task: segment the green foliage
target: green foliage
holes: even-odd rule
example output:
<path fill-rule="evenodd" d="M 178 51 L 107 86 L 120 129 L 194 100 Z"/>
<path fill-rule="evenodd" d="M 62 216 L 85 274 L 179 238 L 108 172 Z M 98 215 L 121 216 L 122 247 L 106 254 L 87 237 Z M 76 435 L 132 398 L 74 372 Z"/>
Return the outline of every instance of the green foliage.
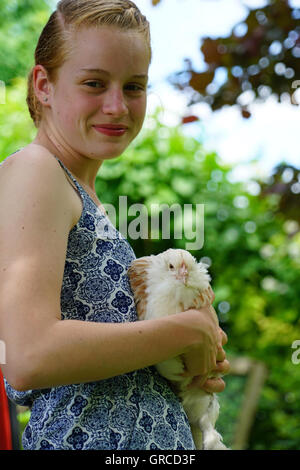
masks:
<path fill-rule="evenodd" d="M 30 117 L 26 103 L 26 80 L 23 78 L 17 78 L 12 81 L 12 86 L 7 86 L 5 92 L 5 104 L 0 104 L 0 162 L 7 156 L 28 144 L 36 136 L 36 130 Z"/>
<path fill-rule="evenodd" d="M 50 3 L 43 0 L 26 0 L 26 2 L 17 0 L 1 0 L 0 35 L 0 41 L 1 45 L 0 54 L 0 80 L 4 81 L 7 86 L 11 84 L 13 79 L 17 77 L 24 77 L 29 71 L 34 64 L 34 52 L 36 43 L 40 33 L 51 12 Z"/>
<path fill-rule="evenodd" d="M 243 376 L 231 376 L 226 379 L 226 386 L 225 391 L 221 394 L 219 394 L 220 412 L 216 427 L 217 431 L 222 435 L 224 444 L 228 447 L 232 448 L 236 430 L 236 424 L 238 419 L 239 411 L 242 405 L 243 399 L 243 392 L 245 388 L 246 378 Z"/>
<path fill-rule="evenodd" d="M 261 182 L 232 183 L 230 176 L 231 168 L 223 165 L 215 153 L 206 151 L 201 143 L 183 135 L 181 128 L 168 128 L 159 121 L 159 111 L 156 116 L 149 117 L 142 132 L 121 157 L 105 162 L 102 166 L 96 181 L 97 193 L 102 202 L 119 207 L 119 196 L 127 196 L 127 208 L 136 203 L 144 204 L 151 216 L 151 204 L 199 204 L 205 204 L 205 235 L 203 248 L 191 253 L 199 259 L 204 257 L 211 260 L 210 270 L 216 299 L 214 304 L 222 327 L 228 334 L 229 341 L 225 351 L 234 355 L 241 355 L 264 361 L 270 372 L 264 386 L 249 444 L 249 449 L 297 449 L 300 445 L 300 438 L 297 420 L 300 410 L 300 365 L 291 364 L 292 341 L 300 338 L 299 301 L 300 233 L 292 234 L 293 222 L 285 220 L 278 211 L 279 199 L 277 194 L 262 195 L 259 191 Z M 36 133 L 24 103 L 26 82 L 18 79 L 7 90 L 6 104 L 0 106 L 0 154 L 3 158 L 31 141 Z M 224 401 L 219 426 L 226 435 L 225 442 L 230 444 L 234 430 L 234 426 L 244 387 L 243 381 L 229 375 L 226 379 L 227 387 L 220 398 Z M 184 232 L 181 239 L 149 239 L 129 240 L 138 256 L 160 252 L 170 247 L 184 247 L 188 240 Z"/>
<path fill-rule="evenodd" d="M 22 435 L 28 422 L 30 418 L 30 410 L 28 409 L 19 413 L 18 413 L 17 417 L 19 424 L 19 429 L 20 445 L 20 449 L 22 449 L 23 451 L 22 440 Z"/>

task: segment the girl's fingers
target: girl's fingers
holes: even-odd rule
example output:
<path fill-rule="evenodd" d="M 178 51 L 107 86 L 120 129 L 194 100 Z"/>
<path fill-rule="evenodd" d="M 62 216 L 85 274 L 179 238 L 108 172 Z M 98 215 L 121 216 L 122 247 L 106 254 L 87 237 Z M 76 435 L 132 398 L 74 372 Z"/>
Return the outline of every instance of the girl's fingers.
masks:
<path fill-rule="evenodd" d="M 201 387 L 200 385 L 200 388 L 208 393 L 220 393 L 224 390 L 226 385 L 224 381 L 220 378 L 210 378 L 212 379 L 207 379 Z"/>
<path fill-rule="evenodd" d="M 187 387 L 187 391 L 188 390 L 195 388 L 200 388 L 202 389 L 204 385 L 207 381 L 207 375 L 199 376 L 201 375 L 193 377 L 193 378 L 191 382 Z"/>
<path fill-rule="evenodd" d="M 225 381 L 220 378 L 207 378 L 207 376 L 196 376 L 188 386 L 187 388 L 188 390 L 195 389 L 199 389 L 203 390 L 208 393 L 221 393 L 225 388 Z"/>
<path fill-rule="evenodd" d="M 230 365 L 229 361 L 225 359 L 224 361 L 217 362 L 216 368 L 212 371 L 211 375 L 213 375 L 217 373 L 224 375 L 228 374 L 230 370 Z"/>
<path fill-rule="evenodd" d="M 220 328 L 221 335 L 222 341 L 222 345 L 223 345 L 227 344 L 228 340 L 227 334 Z"/>
<path fill-rule="evenodd" d="M 220 347 L 217 353 L 217 354 L 216 358 L 217 362 L 221 362 L 225 360 L 226 358 L 226 354 L 223 348 L 221 347 Z"/>

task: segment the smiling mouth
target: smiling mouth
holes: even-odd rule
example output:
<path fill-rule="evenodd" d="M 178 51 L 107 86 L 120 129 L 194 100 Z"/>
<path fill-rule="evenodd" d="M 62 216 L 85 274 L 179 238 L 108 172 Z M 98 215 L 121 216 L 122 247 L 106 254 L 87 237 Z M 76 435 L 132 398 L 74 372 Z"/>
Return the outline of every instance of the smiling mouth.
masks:
<path fill-rule="evenodd" d="M 112 136 L 119 137 L 125 134 L 128 129 L 126 126 L 118 125 L 95 125 L 93 126 L 96 131 L 108 136 Z"/>

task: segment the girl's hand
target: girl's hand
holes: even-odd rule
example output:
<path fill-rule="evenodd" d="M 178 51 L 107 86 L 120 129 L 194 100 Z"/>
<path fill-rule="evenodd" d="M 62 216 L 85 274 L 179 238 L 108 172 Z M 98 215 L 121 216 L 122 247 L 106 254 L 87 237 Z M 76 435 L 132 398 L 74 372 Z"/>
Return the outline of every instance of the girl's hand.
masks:
<path fill-rule="evenodd" d="M 221 377 L 215 378 L 208 378 L 201 376 L 196 376 L 188 387 L 188 389 L 195 388 L 199 388 L 203 390 L 208 393 L 220 393 L 224 390 L 226 385 L 224 381 Z M 218 373 L 224 375 L 228 374 L 230 369 L 230 363 L 226 359 L 221 362 L 217 362 L 217 366 L 215 370 L 212 371 L 211 375 Z"/>
<path fill-rule="evenodd" d="M 210 372 L 215 369 L 217 365 L 217 361 L 220 356 L 222 348 L 222 341 L 224 341 L 224 337 L 220 334 L 221 331 L 216 321 L 216 314 L 212 306 L 204 307 L 198 310 L 189 310 L 183 313 L 185 320 L 188 321 L 187 325 L 195 331 L 199 339 L 193 345 L 188 348 L 182 356 L 185 366 L 185 372 L 180 375 L 186 377 L 192 377 L 200 375 L 204 378 L 210 375 Z"/>
<path fill-rule="evenodd" d="M 209 378 L 206 376 L 196 376 L 188 387 L 189 389 L 194 387 L 199 388 L 209 393 L 219 393 L 224 390 L 226 385 L 224 381 L 221 377 Z M 228 374 L 230 369 L 230 364 L 226 357 L 225 350 L 221 347 L 218 352 L 217 359 L 217 363 L 216 368 L 208 375 L 213 376 L 218 374 L 223 375 Z M 220 329 L 221 334 L 222 338 L 222 346 L 226 344 L 228 340 L 225 332 Z"/>

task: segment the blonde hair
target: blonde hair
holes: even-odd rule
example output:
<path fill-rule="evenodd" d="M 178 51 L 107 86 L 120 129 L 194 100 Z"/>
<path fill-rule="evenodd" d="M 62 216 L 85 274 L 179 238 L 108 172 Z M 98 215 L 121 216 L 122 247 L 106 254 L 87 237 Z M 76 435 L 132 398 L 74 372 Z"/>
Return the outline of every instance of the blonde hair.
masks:
<path fill-rule="evenodd" d="M 73 32 L 83 27 L 94 27 L 106 25 L 114 26 L 124 30 L 134 30 L 144 35 L 147 44 L 149 48 L 150 62 L 151 60 L 151 43 L 149 23 L 146 18 L 132 1 L 128 0 L 60 0 L 56 9 L 51 15 L 40 36 L 35 52 L 35 65 L 39 64 L 44 66 L 48 74 L 49 81 L 55 83 L 58 69 L 62 66 L 68 55 L 71 49 L 68 40 Z M 27 103 L 30 114 L 36 127 L 39 127 L 41 120 L 43 107 L 35 94 L 33 80 L 33 67 L 28 77 Z"/>

